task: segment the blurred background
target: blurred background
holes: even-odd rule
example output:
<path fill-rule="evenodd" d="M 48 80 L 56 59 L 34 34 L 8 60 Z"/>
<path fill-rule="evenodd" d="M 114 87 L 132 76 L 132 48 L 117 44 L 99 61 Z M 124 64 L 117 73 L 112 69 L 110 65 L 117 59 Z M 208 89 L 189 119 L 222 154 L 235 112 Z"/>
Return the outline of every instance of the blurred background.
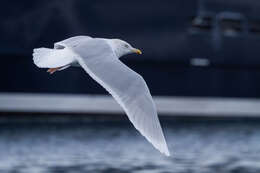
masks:
<path fill-rule="evenodd" d="M 33 173 L 37 172 L 66 173 L 98 172 L 111 173 L 172 173 L 243 173 L 260 173 L 260 80 L 260 48 L 260 3 L 256 0 L 225 0 L 167 0 L 163 1 L 149 0 L 138 1 L 72 0 L 55 0 L 49 1 L 29 0 L 25 1 L 13 0 L 2 0 L 0 9 L 0 57 L 2 61 L 0 72 L 1 76 L 0 93 L 0 172 Z M 142 50 L 143 56 L 129 55 L 121 59 L 124 63 L 144 77 L 157 105 L 159 116 L 172 156 L 168 158 L 163 156 L 148 143 L 133 127 L 120 107 L 104 89 L 79 68 L 72 68 L 50 75 L 43 69 L 38 69 L 32 62 L 32 49 L 40 47 L 52 48 L 54 43 L 78 35 L 107 38 L 120 38 Z"/>

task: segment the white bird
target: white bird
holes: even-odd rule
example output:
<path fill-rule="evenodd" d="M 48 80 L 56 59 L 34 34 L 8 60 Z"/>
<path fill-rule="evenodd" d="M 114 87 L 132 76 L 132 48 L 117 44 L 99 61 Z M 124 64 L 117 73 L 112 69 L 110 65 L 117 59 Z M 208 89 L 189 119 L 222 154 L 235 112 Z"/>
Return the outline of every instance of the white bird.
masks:
<path fill-rule="evenodd" d="M 170 155 L 161 127 L 154 102 L 145 81 L 140 75 L 129 68 L 119 60 L 121 56 L 132 53 L 143 54 L 139 49 L 134 49 L 131 45 L 124 41 L 119 39 L 112 39 L 94 38 L 87 36 L 76 36 L 54 44 L 54 49 L 42 48 L 34 49 L 33 54 L 33 60 L 36 66 L 40 68 L 49 68 L 47 72 L 52 73 L 65 69 L 71 66 L 81 66 L 91 77 L 108 91 L 125 111 L 129 119 L 137 130 L 158 150 L 168 156 Z"/>

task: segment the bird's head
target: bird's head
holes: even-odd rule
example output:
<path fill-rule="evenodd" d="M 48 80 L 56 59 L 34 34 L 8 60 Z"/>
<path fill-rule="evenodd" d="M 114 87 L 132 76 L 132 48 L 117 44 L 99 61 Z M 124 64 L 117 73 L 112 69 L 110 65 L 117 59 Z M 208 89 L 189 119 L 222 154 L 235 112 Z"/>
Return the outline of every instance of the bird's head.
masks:
<path fill-rule="evenodd" d="M 135 53 L 138 54 L 142 54 L 141 50 L 134 48 L 128 43 L 122 40 L 118 39 L 111 39 L 111 43 L 112 43 L 111 45 L 116 55 L 119 57 L 129 54 Z"/>

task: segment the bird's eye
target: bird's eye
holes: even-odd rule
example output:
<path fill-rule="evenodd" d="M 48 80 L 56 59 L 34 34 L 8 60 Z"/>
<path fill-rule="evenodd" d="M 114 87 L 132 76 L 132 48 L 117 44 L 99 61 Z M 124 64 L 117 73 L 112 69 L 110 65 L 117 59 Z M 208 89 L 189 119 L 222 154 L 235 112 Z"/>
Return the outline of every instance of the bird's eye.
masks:
<path fill-rule="evenodd" d="M 125 44 L 125 48 L 129 48 L 129 45 Z"/>

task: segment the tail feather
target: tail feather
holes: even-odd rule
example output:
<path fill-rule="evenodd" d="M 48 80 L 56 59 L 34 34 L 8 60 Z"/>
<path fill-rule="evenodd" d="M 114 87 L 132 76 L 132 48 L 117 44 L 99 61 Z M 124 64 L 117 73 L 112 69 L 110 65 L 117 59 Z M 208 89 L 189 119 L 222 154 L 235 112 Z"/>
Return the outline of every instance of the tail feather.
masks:
<path fill-rule="evenodd" d="M 38 49 L 34 49 L 33 52 L 33 60 L 35 65 L 41 68 L 45 68 L 49 67 L 46 65 L 48 64 L 47 62 L 49 58 L 48 58 L 51 54 L 53 51 L 53 49 L 43 48 L 36 48 Z"/>
<path fill-rule="evenodd" d="M 51 68 L 66 67 L 75 61 L 75 54 L 69 49 L 56 49 L 42 48 L 38 48 L 33 50 L 33 61 L 36 66 L 40 68 Z"/>

